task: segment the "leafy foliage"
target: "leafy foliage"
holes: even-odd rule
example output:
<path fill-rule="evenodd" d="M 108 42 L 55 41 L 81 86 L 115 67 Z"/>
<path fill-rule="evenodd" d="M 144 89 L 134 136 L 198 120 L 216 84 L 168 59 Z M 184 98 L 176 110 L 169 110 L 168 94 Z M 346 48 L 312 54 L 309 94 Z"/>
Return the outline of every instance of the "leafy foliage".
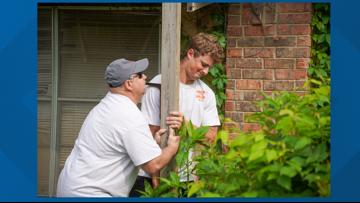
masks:
<path fill-rule="evenodd" d="M 330 77 L 330 4 L 326 3 L 317 3 L 313 5 L 313 14 L 311 23 L 312 31 L 312 38 L 311 59 L 310 66 L 308 70 L 308 73 L 311 78 L 325 82 L 330 82 L 326 79 Z"/>
<path fill-rule="evenodd" d="M 226 70 L 225 69 L 224 64 L 220 63 L 219 64 L 215 64 L 209 71 L 209 75 L 206 81 L 211 81 L 211 86 L 215 93 L 217 107 L 218 109 L 219 115 L 221 119 L 224 117 L 224 113 L 225 111 L 224 106 L 226 99 L 225 90 L 227 82 Z M 224 28 L 225 20 L 225 13 L 216 13 L 211 16 L 211 17 L 215 26 L 211 29 L 213 29 L 210 33 L 218 37 L 218 42 L 223 49 L 226 50 L 226 37 Z"/>
<path fill-rule="evenodd" d="M 193 162 L 188 159 L 190 150 L 191 149 L 201 147 L 197 144 L 203 145 L 203 143 L 206 143 L 204 139 L 205 135 L 208 131 L 210 127 L 206 127 L 194 128 L 191 121 L 183 124 L 178 133 L 181 137 L 181 140 L 178 152 L 175 158 L 178 167 L 176 172 L 171 172 L 168 178 L 160 178 L 161 183 L 159 187 L 154 190 L 148 183 L 145 188 L 145 190 L 141 193 L 146 197 L 187 197 L 189 193 L 191 194 L 194 189 L 190 190 L 190 184 L 188 181 L 184 182 L 181 182 L 178 172 L 181 173 L 188 174 L 187 180 L 191 180 L 190 179 L 189 175 L 194 174 Z"/>
<path fill-rule="evenodd" d="M 209 144 L 204 141 L 204 136 L 208 128 L 194 129 L 190 123 L 186 124 L 180 132 L 182 141 L 181 147 L 176 158 L 178 164 L 183 166 L 188 154 L 187 149 L 194 147 L 199 148 L 197 155 L 193 160 L 197 164 L 192 172 L 200 179 L 192 183 L 180 182 L 177 174 L 173 173 L 169 178 L 161 179 L 161 186 L 154 190 L 148 187 L 145 196 L 170 197 L 291 197 L 328 196 L 330 191 L 330 160 L 329 156 L 330 116 L 330 102 L 329 98 L 330 86 L 322 83 L 316 88 L 312 88 L 310 94 L 302 96 L 286 92 L 280 93 L 273 98 L 268 96 L 259 104 L 265 111 L 253 114 L 250 120 L 261 124 L 262 130 L 258 132 L 252 132 L 247 134 L 240 132 L 237 128 L 230 131 L 219 131 L 215 144 Z M 235 138 L 230 138 L 230 134 L 236 134 Z M 192 165 L 188 163 L 184 165 Z"/>

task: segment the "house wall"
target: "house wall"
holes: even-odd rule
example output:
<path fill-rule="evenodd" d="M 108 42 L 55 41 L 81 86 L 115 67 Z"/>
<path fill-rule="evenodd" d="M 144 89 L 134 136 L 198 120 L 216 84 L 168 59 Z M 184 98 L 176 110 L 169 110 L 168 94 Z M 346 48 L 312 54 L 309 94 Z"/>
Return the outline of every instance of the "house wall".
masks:
<path fill-rule="evenodd" d="M 227 50 L 226 67 L 228 82 L 226 89 L 227 100 L 225 106 L 225 116 L 230 118 L 235 122 L 236 126 L 244 131 L 260 129 L 258 124 L 244 122 L 244 116 L 260 110 L 255 104 L 256 101 L 263 99 L 261 92 L 271 95 L 276 91 L 293 91 L 302 94 L 307 90 L 301 87 L 307 79 L 307 70 L 310 59 L 311 33 L 311 3 L 256 3 L 252 4 L 230 4 L 228 10 L 227 35 L 228 39 Z"/>

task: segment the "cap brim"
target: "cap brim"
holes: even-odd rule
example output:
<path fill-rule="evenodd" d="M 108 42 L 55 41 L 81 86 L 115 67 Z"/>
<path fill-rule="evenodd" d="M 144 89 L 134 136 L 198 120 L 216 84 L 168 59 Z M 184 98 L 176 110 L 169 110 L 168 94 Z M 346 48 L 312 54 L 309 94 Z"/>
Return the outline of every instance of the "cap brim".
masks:
<path fill-rule="evenodd" d="M 149 62 L 147 58 L 145 58 L 140 60 L 139 60 L 135 62 L 136 65 L 135 66 L 134 73 L 142 72 L 146 70 L 148 68 Z"/>

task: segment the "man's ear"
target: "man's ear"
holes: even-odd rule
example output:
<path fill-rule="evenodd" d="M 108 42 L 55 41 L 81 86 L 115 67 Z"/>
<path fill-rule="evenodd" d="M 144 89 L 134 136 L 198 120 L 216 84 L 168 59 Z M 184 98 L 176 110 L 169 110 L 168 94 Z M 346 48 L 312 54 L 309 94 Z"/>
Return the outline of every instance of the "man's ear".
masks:
<path fill-rule="evenodd" d="M 191 48 L 187 50 L 187 58 L 190 59 L 194 58 L 195 50 Z"/>
<path fill-rule="evenodd" d="M 124 86 L 125 90 L 132 90 L 133 86 L 132 88 L 133 83 L 132 85 L 132 80 L 127 80 L 124 82 Z"/>

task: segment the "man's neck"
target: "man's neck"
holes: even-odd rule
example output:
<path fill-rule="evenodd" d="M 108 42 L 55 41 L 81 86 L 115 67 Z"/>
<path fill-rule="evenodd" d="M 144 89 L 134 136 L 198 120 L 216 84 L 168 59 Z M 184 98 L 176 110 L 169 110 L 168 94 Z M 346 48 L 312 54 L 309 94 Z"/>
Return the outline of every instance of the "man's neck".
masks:
<path fill-rule="evenodd" d="M 185 68 L 186 64 L 187 66 L 186 62 L 182 61 L 181 60 L 180 67 L 180 73 L 179 78 L 180 76 L 180 82 L 184 84 L 190 84 L 194 83 L 194 80 L 190 80 L 187 76 Z"/>
<path fill-rule="evenodd" d="M 126 91 L 123 89 L 119 87 L 120 88 L 110 88 L 110 92 L 114 94 L 117 94 L 122 95 L 127 97 L 136 104 L 140 103 L 138 101 L 132 93 L 131 95 L 131 92 Z"/>

